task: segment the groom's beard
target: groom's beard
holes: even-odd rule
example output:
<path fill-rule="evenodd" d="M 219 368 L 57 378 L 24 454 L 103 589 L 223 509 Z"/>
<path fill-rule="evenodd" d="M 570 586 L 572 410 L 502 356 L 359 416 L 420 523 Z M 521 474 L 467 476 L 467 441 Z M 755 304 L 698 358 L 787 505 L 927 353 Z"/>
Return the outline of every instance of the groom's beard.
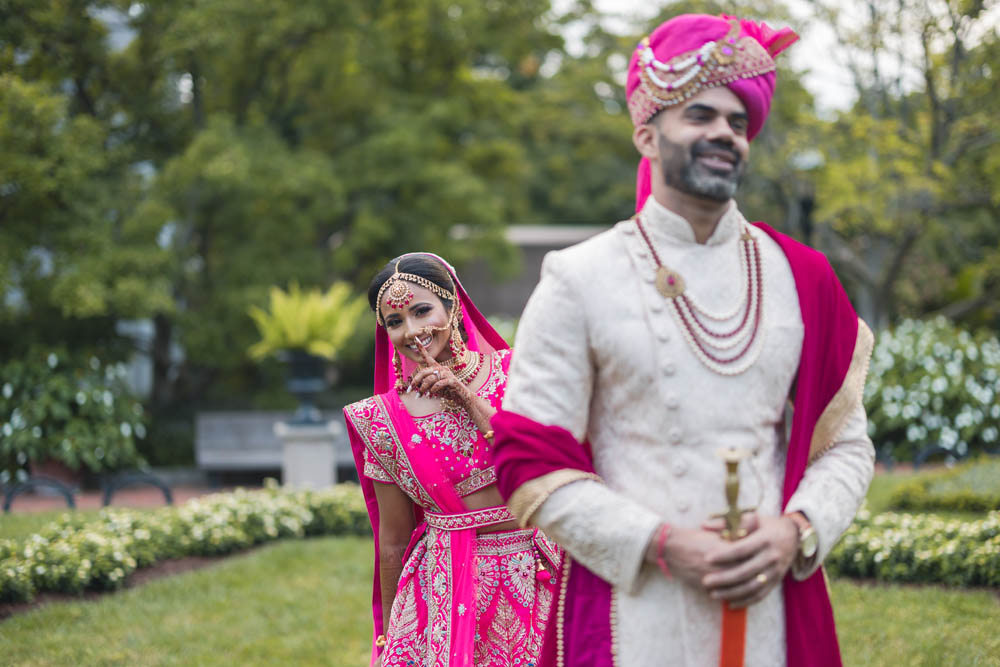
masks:
<path fill-rule="evenodd" d="M 701 198 L 721 202 L 727 201 L 735 195 L 743 176 L 745 164 L 738 154 L 728 144 L 721 142 L 698 141 L 691 146 L 689 151 L 682 145 L 670 141 L 660 133 L 658 144 L 664 180 L 667 185 L 679 191 Z M 732 155 L 734 160 L 733 167 L 730 171 L 715 170 L 705 166 L 697 160 L 698 156 L 706 152 L 717 152 L 724 151 Z"/>

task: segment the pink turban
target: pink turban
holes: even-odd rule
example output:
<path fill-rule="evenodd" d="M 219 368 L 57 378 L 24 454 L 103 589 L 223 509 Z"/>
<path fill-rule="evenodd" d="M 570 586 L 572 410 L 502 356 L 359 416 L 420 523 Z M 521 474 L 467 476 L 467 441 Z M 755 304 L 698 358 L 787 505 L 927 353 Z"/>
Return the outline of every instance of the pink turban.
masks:
<path fill-rule="evenodd" d="M 765 24 L 724 16 L 686 14 L 678 16 L 662 24 L 638 45 L 629 64 L 626 87 L 630 116 L 635 127 L 645 123 L 661 110 L 680 103 L 704 89 L 724 85 L 740 98 L 748 113 L 748 139 L 752 140 L 763 126 L 770 109 L 776 79 L 774 57 L 797 40 L 798 36 L 789 27 L 776 31 Z M 650 193 L 650 167 L 645 157 L 638 166 L 636 211 L 641 209 Z"/>

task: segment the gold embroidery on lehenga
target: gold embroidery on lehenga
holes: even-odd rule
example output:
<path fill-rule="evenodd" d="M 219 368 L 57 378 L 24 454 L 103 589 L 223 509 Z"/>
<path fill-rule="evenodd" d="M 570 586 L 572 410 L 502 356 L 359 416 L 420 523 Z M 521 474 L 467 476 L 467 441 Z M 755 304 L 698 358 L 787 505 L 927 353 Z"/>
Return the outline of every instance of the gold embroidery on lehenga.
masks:
<path fill-rule="evenodd" d="M 499 566 L 495 559 L 477 559 L 476 583 L 477 611 L 478 616 L 483 616 L 488 610 L 496 595 L 500 579 Z"/>
<path fill-rule="evenodd" d="M 503 360 L 511 354 L 511 350 L 506 349 L 499 351 L 493 355 L 490 375 L 487 380 L 477 393 L 482 397 L 487 398 L 497 393 L 498 389 L 506 384 L 507 376 L 502 367 Z"/>
<path fill-rule="evenodd" d="M 535 579 L 533 569 L 526 566 L 534 563 L 537 540 L 532 530 L 515 531 L 483 534 L 476 538 L 474 581 L 475 589 L 475 631 L 474 664 L 478 667 L 497 667 L 514 664 L 523 667 L 538 660 L 553 598 L 550 588 Z M 442 654 L 449 631 L 442 624 L 450 622 L 444 618 L 454 603 L 450 574 L 444 552 L 450 538 L 439 531 L 430 529 L 418 543 L 404 565 L 404 571 L 392 612 L 392 620 L 386 632 L 391 641 L 382 656 L 384 667 L 433 666 L 445 664 L 451 658 Z M 525 597 L 511 581 L 510 571 L 531 575 L 533 604 L 524 609 L 516 599 Z M 419 611 L 423 604 L 427 612 L 427 626 L 413 625 L 412 610 Z M 503 635 L 520 637 L 519 643 L 500 646 L 490 639 Z M 428 646 L 428 641 L 438 642 L 438 649 Z M 496 614 L 502 614 L 498 623 Z"/>
<path fill-rule="evenodd" d="M 510 647 L 523 645 L 527 638 L 527 633 L 517 613 L 504 596 L 500 596 L 494 618 L 488 633 L 488 638 L 491 650 L 493 662 L 487 664 L 499 667 L 514 667 L 518 654 L 511 652 Z"/>
<path fill-rule="evenodd" d="M 429 509 L 438 510 L 438 506 L 414 474 L 405 450 L 400 444 L 397 435 L 391 427 L 388 412 L 378 395 L 349 405 L 346 413 L 363 441 L 366 449 L 398 486 L 420 506 Z"/>
<path fill-rule="evenodd" d="M 366 449 L 363 474 L 369 478 L 378 481 L 390 483 L 395 483 L 395 481 L 391 475 L 387 472 L 377 463 L 368 458 L 369 455 Z"/>
<path fill-rule="evenodd" d="M 505 575 L 504 582 L 510 589 L 515 600 L 525 607 L 531 608 L 535 602 L 536 570 L 536 559 L 531 551 L 510 556 L 504 560 Z"/>
<path fill-rule="evenodd" d="M 529 629 L 529 635 L 527 647 L 527 651 L 529 655 L 540 656 L 546 628 L 549 620 L 551 606 L 553 599 L 553 593 L 545 586 L 539 586 L 537 590 L 537 601 L 535 608 L 537 615 L 532 626 Z"/>
<path fill-rule="evenodd" d="M 473 468 L 469 477 L 455 484 L 455 490 L 458 495 L 463 497 L 488 486 L 496 482 L 496 474 L 494 465 L 481 470 Z"/>
<path fill-rule="evenodd" d="M 436 440 L 449 447 L 457 454 L 469 458 L 475 456 L 475 448 L 480 436 L 478 429 L 464 409 L 452 410 L 446 409 L 426 416 L 413 418 L 419 429 L 426 437 Z M 500 387 L 504 386 L 506 378 L 502 365 L 503 359 L 510 354 L 510 350 L 503 350 L 491 356 L 489 377 L 475 394 L 491 403 L 491 399 L 496 395 Z"/>
<path fill-rule="evenodd" d="M 428 525 L 445 530 L 460 530 L 493 525 L 515 520 L 513 516 L 505 506 L 490 507 L 456 514 L 440 514 L 426 511 L 424 518 Z"/>
<path fill-rule="evenodd" d="M 451 448 L 455 453 L 468 458 L 472 457 L 479 437 L 479 432 L 464 409 L 457 412 L 447 411 L 436 412 L 425 417 L 415 418 L 419 428 L 428 437 L 434 439 Z"/>

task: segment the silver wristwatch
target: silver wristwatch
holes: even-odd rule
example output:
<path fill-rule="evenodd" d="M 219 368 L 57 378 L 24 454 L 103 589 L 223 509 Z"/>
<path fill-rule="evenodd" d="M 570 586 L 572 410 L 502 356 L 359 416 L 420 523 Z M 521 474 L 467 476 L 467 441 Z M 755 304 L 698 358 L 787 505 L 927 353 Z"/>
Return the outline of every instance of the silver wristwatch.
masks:
<path fill-rule="evenodd" d="M 787 515 L 794 521 L 798 529 L 798 544 L 796 561 L 803 565 L 810 563 L 815 556 L 818 550 L 818 537 L 815 530 L 809 520 L 800 512 L 794 512 Z"/>

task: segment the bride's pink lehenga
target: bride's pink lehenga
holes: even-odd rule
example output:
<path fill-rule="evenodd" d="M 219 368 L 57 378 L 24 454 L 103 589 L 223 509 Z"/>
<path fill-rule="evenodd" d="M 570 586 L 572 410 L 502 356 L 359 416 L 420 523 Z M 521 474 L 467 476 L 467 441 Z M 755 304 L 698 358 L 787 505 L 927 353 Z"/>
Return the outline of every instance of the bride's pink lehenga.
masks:
<path fill-rule="evenodd" d="M 391 349 L 384 328 L 378 327 L 376 345 L 376 395 L 344 408 L 349 434 L 375 535 L 376 557 L 373 601 L 374 637 L 384 633 L 389 641 L 381 651 L 382 666 L 530 667 L 538 663 L 560 560 L 559 549 L 536 530 L 508 530 L 477 535 L 477 528 L 514 520 L 504 505 L 469 512 L 461 498 L 495 483 L 491 446 L 463 410 L 447 410 L 416 418 L 408 414 L 392 384 Z M 373 489 L 375 483 L 394 483 L 414 501 L 419 521 L 410 543 L 388 624 L 382 618 L 378 557 L 378 508 Z M 455 277 L 454 270 L 441 260 L 456 281 L 469 347 L 487 355 L 488 377 L 476 393 L 499 410 L 511 355 L 505 342 L 476 310 Z M 373 642 L 372 664 L 379 653 Z"/>

